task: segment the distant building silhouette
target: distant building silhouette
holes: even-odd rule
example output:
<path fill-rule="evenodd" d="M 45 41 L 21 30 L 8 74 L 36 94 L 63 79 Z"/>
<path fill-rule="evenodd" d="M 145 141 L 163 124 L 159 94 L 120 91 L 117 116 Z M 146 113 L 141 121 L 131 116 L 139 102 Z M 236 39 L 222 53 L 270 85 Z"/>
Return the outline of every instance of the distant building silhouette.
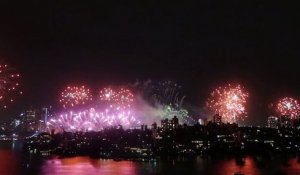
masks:
<path fill-rule="evenodd" d="M 269 116 L 271 117 L 268 117 L 267 123 L 267 127 L 277 129 L 280 125 L 280 121 L 278 117 L 274 116 Z"/>
<path fill-rule="evenodd" d="M 27 131 L 31 131 L 35 129 L 36 127 L 37 120 L 37 116 L 36 111 L 32 108 L 30 108 L 30 109 L 26 111 L 23 120 L 24 118 L 23 123 L 24 123 L 23 127 L 24 125 L 24 130 Z"/>
<path fill-rule="evenodd" d="M 215 114 L 213 117 L 213 123 L 215 123 L 219 125 L 223 124 L 222 123 L 222 116 L 218 115 L 220 114 Z"/>
<path fill-rule="evenodd" d="M 157 129 L 157 123 L 155 123 L 157 122 L 153 123 L 151 129 L 154 130 L 152 129 Z"/>
<path fill-rule="evenodd" d="M 173 129 L 177 128 L 179 124 L 179 120 L 178 120 L 177 116 L 174 116 L 173 118 L 169 120 L 170 119 L 165 119 L 161 120 L 161 126 L 163 130 L 169 129 Z"/>
<path fill-rule="evenodd" d="M 292 127 L 292 122 L 289 116 L 282 116 L 281 119 L 281 127 L 290 128 Z"/>
<path fill-rule="evenodd" d="M 148 128 L 148 126 L 144 124 L 141 125 L 141 130 L 144 131 L 146 131 Z"/>

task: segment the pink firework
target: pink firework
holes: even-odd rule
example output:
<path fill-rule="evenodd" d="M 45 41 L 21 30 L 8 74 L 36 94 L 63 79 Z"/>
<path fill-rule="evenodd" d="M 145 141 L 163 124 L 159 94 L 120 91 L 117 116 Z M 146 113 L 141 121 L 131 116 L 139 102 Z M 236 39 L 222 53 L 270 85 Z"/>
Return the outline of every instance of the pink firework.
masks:
<path fill-rule="evenodd" d="M 121 110 L 117 108 L 110 107 L 102 111 L 97 110 L 93 108 L 77 112 L 71 112 L 60 115 L 52 119 L 47 123 L 49 128 L 58 130 L 67 131 L 81 131 L 85 132 L 90 131 L 100 131 L 108 127 L 116 126 L 120 125 L 126 128 L 134 127 L 140 125 L 140 121 L 137 120 L 129 110 Z"/>
<path fill-rule="evenodd" d="M 81 111 L 75 110 L 75 112 L 71 111 L 67 113 L 63 113 L 49 120 L 48 124 L 49 128 L 58 130 L 73 131 L 81 131 L 85 132 L 90 131 L 99 131 L 103 129 L 108 127 L 121 125 L 122 127 L 129 128 L 139 126 L 141 122 L 136 119 L 131 109 L 131 105 L 134 97 L 130 90 L 125 88 L 119 88 L 115 89 L 109 88 L 105 88 L 100 91 L 99 97 L 100 101 L 95 101 L 91 105 L 93 104 L 95 108 L 86 109 Z M 83 87 L 68 87 L 62 95 L 63 97 L 61 103 L 65 106 L 74 106 L 77 104 L 84 104 L 87 100 L 91 100 L 89 95 L 89 91 Z"/>
<path fill-rule="evenodd" d="M 246 108 L 245 106 L 247 101 L 248 95 L 248 93 L 239 85 L 233 86 L 229 84 L 226 86 L 217 88 L 212 92 L 210 97 L 207 102 L 207 106 L 216 113 L 222 116 L 222 120 L 225 122 L 232 123 L 237 122 L 238 119 L 242 119 L 247 116 L 246 115 Z"/>
<path fill-rule="evenodd" d="M 112 88 L 105 88 L 101 90 L 100 89 L 100 93 L 99 97 L 100 95 L 100 100 L 103 101 L 115 101 L 115 97 L 116 93 Z"/>
<path fill-rule="evenodd" d="M 129 89 L 123 88 L 122 88 L 117 92 L 116 96 L 116 100 L 117 104 L 126 108 L 130 108 L 134 100 L 134 96 Z"/>
<path fill-rule="evenodd" d="M 134 96 L 129 89 L 123 88 L 118 88 L 114 89 L 110 88 L 105 88 L 101 90 L 100 89 L 100 94 L 99 96 L 101 101 L 106 102 L 107 102 L 111 105 L 119 107 L 123 109 L 130 108 L 134 100 Z"/>
<path fill-rule="evenodd" d="M 87 103 L 87 102 L 92 100 L 92 95 L 90 94 L 90 90 L 84 86 L 72 86 L 74 87 L 69 86 L 62 92 L 61 97 L 61 99 L 59 100 L 61 104 L 62 104 L 64 108 L 73 107 L 78 105 L 82 105 Z"/>
<path fill-rule="evenodd" d="M 292 119 L 295 119 L 299 117 L 300 115 L 300 106 L 297 100 L 291 97 L 287 97 L 280 99 L 278 103 L 277 104 L 277 110 L 281 116 L 288 116 Z"/>
<path fill-rule="evenodd" d="M 14 96 L 15 98 L 17 94 L 18 95 L 22 94 L 22 92 L 20 89 L 19 78 L 20 80 L 20 74 L 19 74 L 14 71 L 15 70 L 11 68 L 10 69 L 8 65 L 4 65 L 0 64 L 0 103 L 4 106 L 2 107 L 7 108 L 7 104 L 10 103 L 14 102 Z"/>

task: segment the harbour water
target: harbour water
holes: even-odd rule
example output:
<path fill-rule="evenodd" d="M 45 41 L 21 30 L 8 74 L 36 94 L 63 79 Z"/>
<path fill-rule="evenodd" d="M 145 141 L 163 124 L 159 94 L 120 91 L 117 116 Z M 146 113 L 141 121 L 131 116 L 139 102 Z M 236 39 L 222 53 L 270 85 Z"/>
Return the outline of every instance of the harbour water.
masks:
<path fill-rule="evenodd" d="M 82 157 L 60 158 L 55 156 L 47 157 L 41 157 L 24 155 L 21 151 L 19 144 L 15 142 L 0 142 L 0 175 L 87 175 L 140 175 L 150 175 L 187 174 L 191 175 L 195 174 L 218 175 L 232 175 L 236 172 L 241 172 L 247 175 L 263 175 L 267 174 L 274 175 L 282 175 L 280 174 L 295 175 L 300 174 L 300 163 L 297 162 L 297 157 L 291 157 L 286 159 L 274 158 L 267 160 L 262 159 L 259 157 L 248 156 L 243 159 L 243 163 L 241 164 L 233 157 L 198 157 L 192 160 L 180 161 L 177 160 L 144 162 L 138 161 L 115 160 L 107 159 L 95 159 L 87 157 Z"/>

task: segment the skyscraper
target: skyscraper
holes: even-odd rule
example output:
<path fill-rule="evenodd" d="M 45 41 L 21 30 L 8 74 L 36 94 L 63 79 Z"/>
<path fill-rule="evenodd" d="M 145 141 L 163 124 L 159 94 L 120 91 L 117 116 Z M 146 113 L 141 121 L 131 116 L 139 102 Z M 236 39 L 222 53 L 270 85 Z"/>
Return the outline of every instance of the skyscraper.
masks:
<path fill-rule="evenodd" d="M 274 116 L 269 116 L 267 122 L 267 127 L 272 128 L 278 128 L 280 124 L 280 121 L 278 117 Z"/>

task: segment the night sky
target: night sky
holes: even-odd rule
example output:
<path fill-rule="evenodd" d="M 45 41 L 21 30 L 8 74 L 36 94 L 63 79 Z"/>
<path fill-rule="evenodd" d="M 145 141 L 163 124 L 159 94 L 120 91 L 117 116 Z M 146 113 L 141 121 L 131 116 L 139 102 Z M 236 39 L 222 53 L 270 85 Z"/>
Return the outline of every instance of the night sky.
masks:
<path fill-rule="evenodd" d="M 211 90 L 215 87 L 230 82 L 238 82 L 244 85 L 250 94 L 249 109 L 249 124 L 260 124 L 265 121 L 267 116 L 273 113 L 268 107 L 270 103 L 277 100 L 282 96 L 289 95 L 300 98 L 300 84 L 299 80 L 300 70 L 299 30 L 297 26 L 299 13 L 296 5 L 287 5 L 274 2 L 250 1 L 242 1 L 238 0 L 228 2 L 205 0 L 196 2 L 150 1 L 134 1 L 130 4 L 123 2 L 114 2 L 71 0 L 20 1 L 12 0 L 0 0 L 0 60 L 14 66 L 23 76 L 24 95 L 17 101 L 13 110 L 35 106 L 57 103 L 58 93 L 64 86 L 70 83 L 88 83 L 93 89 L 108 84 L 119 84 L 133 82 L 137 79 L 172 80 L 182 84 L 187 95 L 187 101 L 196 106 L 202 107 Z"/>

